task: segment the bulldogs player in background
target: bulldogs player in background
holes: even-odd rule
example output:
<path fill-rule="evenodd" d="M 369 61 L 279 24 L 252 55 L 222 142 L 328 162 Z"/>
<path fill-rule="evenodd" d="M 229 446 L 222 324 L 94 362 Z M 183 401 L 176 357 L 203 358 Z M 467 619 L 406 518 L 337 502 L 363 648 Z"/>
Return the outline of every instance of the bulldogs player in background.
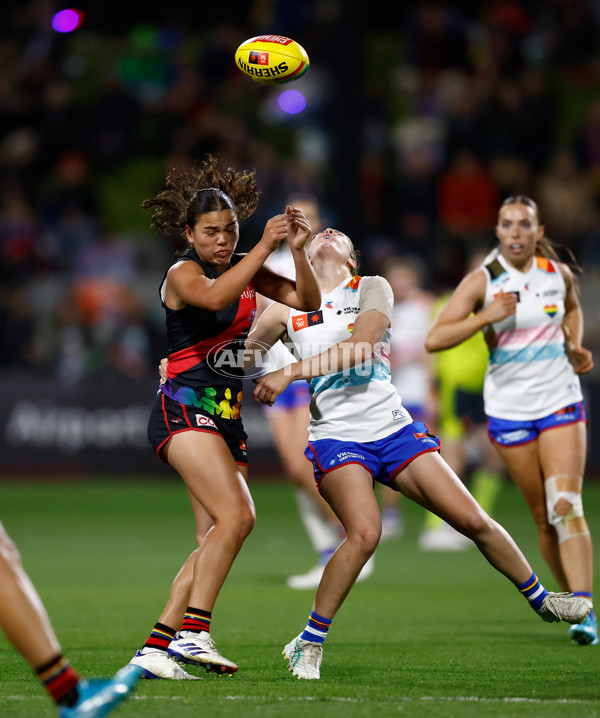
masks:
<path fill-rule="evenodd" d="M 586 414 L 578 375 L 589 371 L 593 366 L 591 352 L 582 346 L 583 317 L 574 276 L 570 267 L 559 261 L 551 242 L 545 237 L 536 203 L 526 195 L 507 198 L 500 207 L 496 232 L 500 244 L 483 267 L 469 273 L 456 289 L 430 330 L 426 342 L 428 351 L 442 350 L 458 345 L 482 329 L 490 351 L 484 386 L 484 401 L 490 437 L 533 515 L 542 554 L 560 587 L 579 596 L 592 598 L 593 564 L 592 543 L 583 508 L 582 489 L 586 452 Z M 598 645 L 597 621 L 592 611 L 585 622 L 568 629 L 573 642 L 582 645 Z"/>

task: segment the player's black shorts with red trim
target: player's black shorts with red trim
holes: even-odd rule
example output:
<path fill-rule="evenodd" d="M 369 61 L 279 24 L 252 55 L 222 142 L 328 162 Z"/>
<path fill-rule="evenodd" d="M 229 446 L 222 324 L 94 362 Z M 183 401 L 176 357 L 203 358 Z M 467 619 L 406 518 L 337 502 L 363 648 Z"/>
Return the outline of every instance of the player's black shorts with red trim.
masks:
<path fill-rule="evenodd" d="M 161 391 L 157 396 L 150 415 L 148 426 L 148 438 L 158 457 L 163 461 L 162 448 L 173 435 L 185 431 L 197 431 L 217 434 L 223 437 L 236 463 L 242 465 L 247 466 L 247 450 L 246 446 L 247 438 L 241 419 L 222 419 L 217 416 L 210 416 L 197 407 L 192 407 L 179 403 L 167 396 Z"/>

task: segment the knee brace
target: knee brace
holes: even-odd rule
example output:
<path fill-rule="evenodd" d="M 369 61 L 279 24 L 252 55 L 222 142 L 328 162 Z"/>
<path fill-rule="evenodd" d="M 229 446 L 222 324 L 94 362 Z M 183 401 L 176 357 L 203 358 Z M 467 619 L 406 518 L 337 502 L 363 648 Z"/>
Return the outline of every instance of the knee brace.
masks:
<path fill-rule="evenodd" d="M 581 494 L 582 478 L 565 474 L 558 474 L 545 480 L 545 486 L 546 504 L 549 523 L 554 526 L 557 533 L 559 543 L 575 536 L 590 534 L 584 516 L 582 498 Z"/>

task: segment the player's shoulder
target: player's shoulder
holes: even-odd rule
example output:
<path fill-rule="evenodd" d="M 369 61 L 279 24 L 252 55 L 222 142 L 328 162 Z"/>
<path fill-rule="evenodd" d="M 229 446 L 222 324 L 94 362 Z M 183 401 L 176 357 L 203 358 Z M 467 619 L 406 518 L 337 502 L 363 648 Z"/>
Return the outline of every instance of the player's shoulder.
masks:
<path fill-rule="evenodd" d="M 361 291 L 368 288 L 378 288 L 387 291 L 387 289 L 391 290 L 391 286 L 386 278 L 380 275 L 366 275 L 360 277 L 359 287 Z"/>
<path fill-rule="evenodd" d="M 168 269 L 166 276 L 170 282 L 185 281 L 191 278 L 201 276 L 205 276 L 206 273 L 201 265 L 194 261 L 190 261 L 189 258 L 181 258 Z"/>

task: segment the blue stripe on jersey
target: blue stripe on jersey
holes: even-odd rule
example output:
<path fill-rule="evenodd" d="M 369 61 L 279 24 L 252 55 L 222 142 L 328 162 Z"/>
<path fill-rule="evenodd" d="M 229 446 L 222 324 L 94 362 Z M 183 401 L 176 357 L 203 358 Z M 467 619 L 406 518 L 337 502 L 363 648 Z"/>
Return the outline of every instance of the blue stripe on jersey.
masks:
<path fill-rule="evenodd" d="M 313 395 L 326 389 L 339 389 L 366 384 L 371 381 L 391 381 L 391 376 L 389 368 L 386 365 L 379 363 L 368 365 L 362 365 L 357 368 L 353 367 L 348 371 L 344 371 L 329 375 L 314 378 L 310 383 L 310 393 Z"/>
<path fill-rule="evenodd" d="M 528 346 L 521 349 L 495 349 L 491 350 L 489 360 L 491 364 L 521 363 L 535 361 L 545 361 L 555 359 L 564 356 L 565 353 L 563 344 Z"/>

